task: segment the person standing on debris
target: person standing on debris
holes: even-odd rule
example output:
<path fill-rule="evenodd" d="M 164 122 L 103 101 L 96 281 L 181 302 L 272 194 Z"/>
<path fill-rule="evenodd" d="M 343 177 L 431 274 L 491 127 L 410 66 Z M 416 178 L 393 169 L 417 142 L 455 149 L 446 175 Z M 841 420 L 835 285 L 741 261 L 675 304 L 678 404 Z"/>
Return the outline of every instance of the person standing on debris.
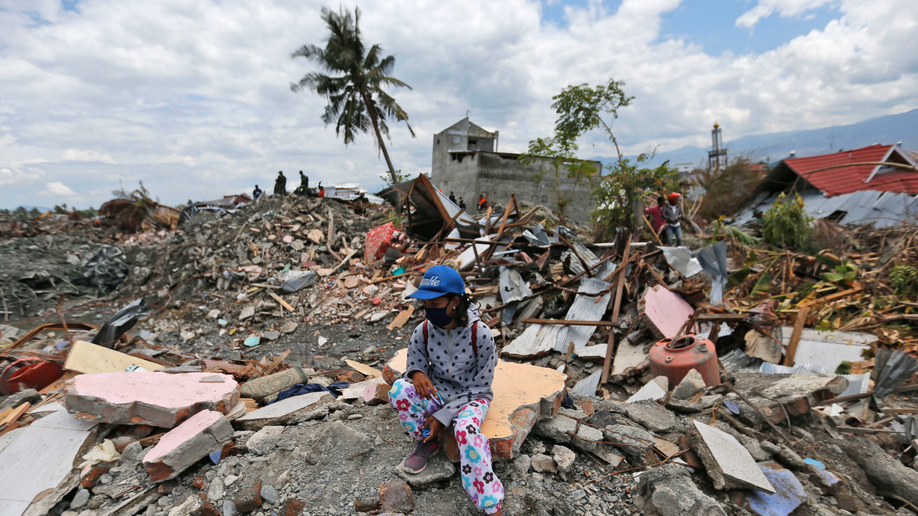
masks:
<path fill-rule="evenodd" d="M 448 197 L 450 201 L 454 204 L 457 204 L 457 200 L 454 194 L 455 193 L 451 191 Z"/>
<path fill-rule="evenodd" d="M 674 192 L 668 196 L 669 202 L 662 210 L 662 217 L 666 223 L 665 234 L 665 241 L 666 245 L 672 245 L 674 236 L 676 241 L 676 245 L 682 247 L 682 234 L 680 221 L 683 217 L 683 211 L 680 203 L 681 199 L 681 194 Z"/>
<path fill-rule="evenodd" d="M 284 196 L 286 195 L 286 178 L 281 170 L 275 182 L 274 194 Z"/>
<path fill-rule="evenodd" d="M 300 196 L 304 196 L 311 197 L 309 189 L 309 180 L 308 176 L 305 176 L 302 170 L 299 171 L 300 179 L 300 185 L 297 189 Z"/>
<path fill-rule="evenodd" d="M 462 196 L 459 197 L 458 205 L 462 210 L 466 210 L 466 205 Z"/>
<path fill-rule="evenodd" d="M 465 291 L 465 284 L 458 271 L 443 265 L 436 265 L 426 272 L 417 291 L 407 297 L 423 300 L 427 319 L 415 328 L 408 349 L 406 374 L 394 383 L 389 393 L 390 405 L 397 411 L 402 427 L 418 442 L 402 465 L 402 470 L 410 474 L 419 474 L 441 446 L 440 440 L 449 438 L 444 431 L 452 425 L 460 456 L 463 486 L 477 507 L 492 515 L 500 515 L 505 490 L 493 472 L 489 440 L 479 431 L 493 399 L 492 384 L 497 361 L 497 352 L 491 331 L 479 318 L 478 311 Z"/>
<path fill-rule="evenodd" d="M 666 199 L 661 195 L 657 197 L 656 206 L 649 207 L 644 210 L 645 214 L 651 215 L 651 221 L 653 229 L 659 236 L 666 225 L 666 221 L 662 218 L 662 212 L 665 207 Z"/>
<path fill-rule="evenodd" d="M 323 186 L 322 186 L 320 182 L 318 185 L 318 197 L 323 198 L 325 197 L 325 190 Z"/>
<path fill-rule="evenodd" d="M 486 198 L 482 195 L 480 195 L 480 198 L 478 204 L 478 209 L 479 211 L 483 211 L 487 209 L 488 207 L 488 202 Z"/>
<path fill-rule="evenodd" d="M 254 191 L 253 192 L 253 200 L 257 200 L 262 194 L 263 192 L 256 183 Z"/>

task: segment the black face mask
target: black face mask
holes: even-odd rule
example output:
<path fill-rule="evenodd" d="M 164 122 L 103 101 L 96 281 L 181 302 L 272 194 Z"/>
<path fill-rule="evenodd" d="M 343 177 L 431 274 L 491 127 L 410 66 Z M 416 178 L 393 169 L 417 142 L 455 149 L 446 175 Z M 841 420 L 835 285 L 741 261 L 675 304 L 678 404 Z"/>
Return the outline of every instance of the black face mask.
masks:
<path fill-rule="evenodd" d="M 425 307 L 425 315 L 426 319 L 436 326 L 442 328 L 451 324 L 455 318 L 447 314 L 448 306 L 440 308 Z"/>

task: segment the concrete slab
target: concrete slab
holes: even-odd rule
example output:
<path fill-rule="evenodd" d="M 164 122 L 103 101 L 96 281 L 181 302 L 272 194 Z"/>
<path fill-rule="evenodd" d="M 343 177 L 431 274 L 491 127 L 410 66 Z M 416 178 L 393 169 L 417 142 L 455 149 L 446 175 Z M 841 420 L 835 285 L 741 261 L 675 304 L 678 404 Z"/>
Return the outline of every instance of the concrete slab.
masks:
<path fill-rule="evenodd" d="M 639 307 L 641 317 L 652 331 L 659 338 L 673 338 L 694 312 L 691 306 L 677 294 L 660 285 L 656 285 L 640 300 Z"/>
<path fill-rule="evenodd" d="M 773 495 L 776 491 L 747 450 L 732 435 L 698 421 L 692 421 L 698 434 L 695 450 L 706 467 L 708 475 L 712 478 L 714 487 L 719 490 L 735 488 L 748 488 L 757 489 Z"/>
<path fill-rule="evenodd" d="M 327 392 L 321 391 L 292 397 L 271 404 L 248 413 L 235 420 L 236 426 L 242 429 L 256 431 L 268 426 L 286 425 L 300 415 L 313 411 L 335 400 L 335 398 Z"/>
<path fill-rule="evenodd" d="M 649 367 L 649 355 L 644 349 L 644 344 L 638 345 L 632 344 L 629 340 L 625 339 L 620 342 L 615 354 L 610 372 L 610 380 L 617 382 L 631 376 L 639 375 Z"/>
<path fill-rule="evenodd" d="M 646 384 L 634 394 L 626 400 L 626 403 L 633 403 L 645 400 L 659 400 L 666 396 L 668 387 L 668 378 L 660 376 L 655 378 Z"/>
<path fill-rule="evenodd" d="M 775 488 L 777 492 L 771 495 L 758 490 L 754 490 L 747 494 L 747 500 L 752 511 L 761 516 L 787 516 L 807 500 L 807 495 L 801 483 L 792 472 L 785 469 L 776 463 L 758 464 L 759 468 Z"/>
<path fill-rule="evenodd" d="M 216 375 L 212 373 L 196 373 L 174 374 L 152 372 L 148 373 L 112 373 L 86 374 L 78 376 L 65 389 L 64 405 L 69 412 L 82 419 L 121 424 L 146 424 L 163 428 L 172 428 L 187 418 L 203 410 L 214 410 L 224 415 L 239 402 L 239 390 L 237 382 L 229 375 Z M 211 379 L 215 376 L 223 377 L 223 383 L 201 382 L 204 378 Z"/>
<path fill-rule="evenodd" d="M 361 382 L 350 384 L 348 388 L 342 390 L 338 399 L 342 401 L 353 400 L 359 399 L 363 397 L 363 394 L 367 386 L 385 384 L 385 381 L 380 375 Z"/>
<path fill-rule="evenodd" d="M 153 482 L 158 482 L 174 478 L 200 459 L 217 450 L 232 439 L 234 431 L 230 422 L 223 414 L 209 409 L 197 413 L 164 435 L 156 445 L 144 457 L 142 461 Z"/>
<path fill-rule="evenodd" d="M 33 501 L 51 493 L 66 479 L 73 469 L 75 459 L 84 451 L 94 444 L 97 423 L 79 420 L 65 411 L 57 411 L 35 422 L 20 433 L 13 443 L 0 454 L 0 515 L 20 516 Z"/>
<path fill-rule="evenodd" d="M 523 442 L 536 422 L 541 418 L 552 417 L 559 411 L 565 388 L 566 374 L 552 369 L 508 362 L 499 359 L 495 372 L 493 384 L 494 399 L 480 430 L 489 438 L 493 455 L 508 460 L 518 455 Z M 407 349 L 402 349 L 387 364 L 384 370 L 384 377 L 390 385 L 406 369 L 407 357 Z"/>
<path fill-rule="evenodd" d="M 450 479 L 456 473 L 456 468 L 454 464 L 448 460 L 445 453 L 441 452 L 433 456 L 428 462 L 423 471 L 417 474 L 410 474 L 404 471 L 401 464 L 394 467 L 395 473 L 413 487 L 422 487 L 433 483 Z"/>

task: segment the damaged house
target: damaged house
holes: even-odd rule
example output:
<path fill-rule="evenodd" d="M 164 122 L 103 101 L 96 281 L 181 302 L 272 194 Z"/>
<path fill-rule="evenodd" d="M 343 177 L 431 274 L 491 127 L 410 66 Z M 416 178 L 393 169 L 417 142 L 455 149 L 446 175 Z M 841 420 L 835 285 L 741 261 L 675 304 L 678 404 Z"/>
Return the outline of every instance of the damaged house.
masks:
<path fill-rule="evenodd" d="M 499 203 L 505 206 L 513 192 L 520 202 L 549 206 L 553 203 L 551 189 L 532 180 L 534 174 L 551 170 L 550 161 L 544 160 L 525 165 L 519 162 L 520 154 L 498 152 L 499 131 L 490 132 L 473 123 L 466 117 L 433 137 L 431 181 L 446 194 L 453 192 L 457 198 L 463 197 L 469 210 L 476 210 L 479 195 L 484 195 L 490 204 Z M 566 171 L 562 169 L 561 189 L 565 196 L 573 196 L 578 199 L 589 199 L 589 187 L 567 177 Z M 569 217 L 580 222 L 587 222 L 594 205 L 591 199 L 589 202 L 574 202 L 568 208 Z M 596 160 L 595 165 L 600 175 L 602 164 Z"/>
<path fill-rule="evenodd" d="M 784 159 L 767 174 L 753 196 L 754 201 L 736 217 L 735 224 L 743 224 L 755 218 L 755 210 L 766 212 L 782 193 L 797 192 L 805 202 L 807 212 L 814 218 L 826 218 L 842 224 L 874 224 L 877 228 L 913 222 L 918 212 L 915 196 L 918 192 L 918 164 L 914 155 L 902 149 L 898 144 L 888 145 L 875 144 L 866 147 L 817 156 Z"/>

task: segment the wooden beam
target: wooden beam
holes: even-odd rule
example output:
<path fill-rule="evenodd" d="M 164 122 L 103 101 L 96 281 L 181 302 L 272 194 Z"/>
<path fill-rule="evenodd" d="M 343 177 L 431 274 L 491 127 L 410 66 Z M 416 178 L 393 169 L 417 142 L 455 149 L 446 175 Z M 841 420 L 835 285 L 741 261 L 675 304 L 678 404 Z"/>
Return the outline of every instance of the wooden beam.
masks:
<path fill-rule="evenodd" d="M 625 271 L 621 271 L 618 275 L 616 287 L 616 292 L 613 307 L 613 311 L 611 319 L 612 325 L 617 324 L 620 313 L 621 300 L 624 282 L 626 275 Z M 603 372 L 600 381 L 600 385 L 605 384 L 608 380 L 612 356 L 613 346 L 607 344 L 606 356 L 604 357 Z M 626 230 L 621 234 L 627 238 L 623 252 L 620 269 L 625 269 L 628 263 L 631 241 L 631 235 Z M 613 338 L 610 334 L 609 343 L 613 342 Z M 610 327 L 610 331 L 614 336 L 614 330 Z"/>
<path fill-rule="evenodd" d="M 527 319 L 522 319 L 521 322 L 527 324 L 559 325 L 588 326 L 599 326 L 604 327 L 611 326 L 614 324 L 609 321 L 591 321 L 573 320 L 573 321 L 553 319 L 536 319 L 531 318 Z"/>
<path fill-rule="evenodd" d="M 784 358 L 783 365 L 788 366 L 793 366 L 796 352 L 809 311 L 810 307 L 808 304 L 804 304 L 799 310 Z"/>

